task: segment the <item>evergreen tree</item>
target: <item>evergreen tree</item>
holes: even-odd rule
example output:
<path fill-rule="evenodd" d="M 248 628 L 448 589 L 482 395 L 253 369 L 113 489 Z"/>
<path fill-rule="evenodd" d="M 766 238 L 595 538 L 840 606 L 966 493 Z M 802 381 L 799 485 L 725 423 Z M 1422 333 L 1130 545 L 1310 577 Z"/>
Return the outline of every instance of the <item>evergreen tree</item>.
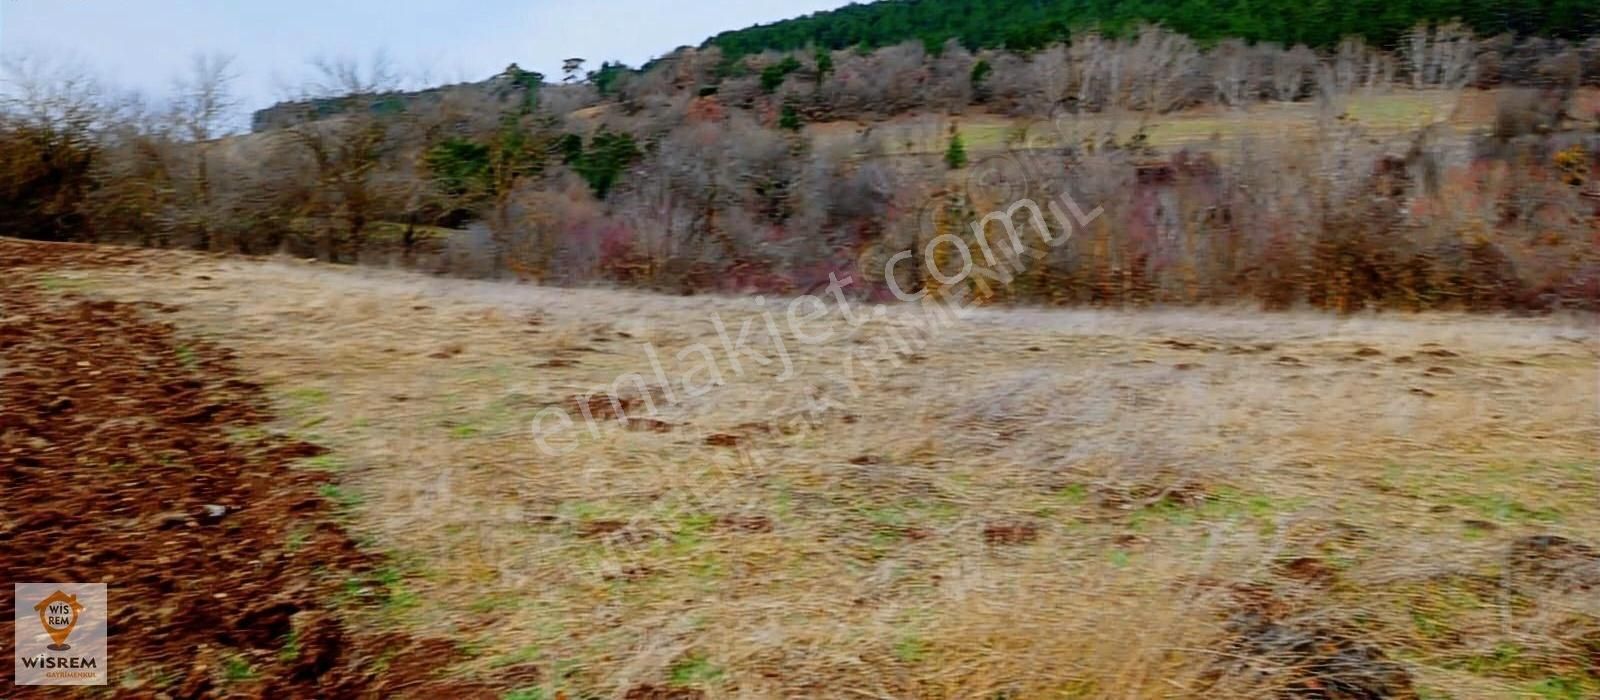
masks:
<path fill-rule="evenodd" d="M 791 131 L 799 131 L 802 126 L 802 121 L 797 111 L 793 105 L 786 103 L 783 107 L 778 124 L 780 128 Z"/>
<path fill-rule="evenodd" d="M 801 65 L 794 57 L 790 56 L 778 63 L 770 65 L 763 69 L 760 76 L 761 86 L 764 92 L 771 93 L 776 91 L 782 84 L 788 75 L 799 69 Z"/>
<path fill-rule="evenodd" d="M 1581 40 L 1600 33 L 1600 4 L 1590 0 L 1428 0 L 1401 4 L 1379 0 L 1251 0 L 1168 0 L 1161 2 L 1113 2 L 1109 0 L 882 0 L 720 34 L 705 42 L 721 48 L 727 61 L 769 50 L 794 51 L 813 46 L 820 50 L 879 47 L 919 40 L 935 54 L 952 38 L 970 50 L 1002 47 L 1025 52 L 1068 39 L 1073 32 L 1095 28 L 1110 34 L 1124 34 L 1140 24 L 1158 24 L 1203 42 L 1227 38 L 1331 48 L 1346 36 L 1358 35 L 1375 44 L 1392 47 L 1415 24 L 1461 20 L 1482 37 L 1505 33 L 1542 35 Z"/>
<path fill-rule="evenodd" d="M 603 129 L 592 138 L 589 146 L 578 159 L 574 169 L 589 183 L 597 198 L 604 199 L 619 179 L 624 169 L 638 159 L 642 154 L 634 140 L 629 134 L 608 131 Z"/>
<path fill-rule="evenodd" d="M 464 138 L 454 137 L 432 146 L 424 155 L 424 164 L 441 190 L 452 196 L 463 197 L 482 195 L 490 189 L 491 147 Z"/>
<path fill-rule="evenodd" d="M 979 60 L 973 66 L 969 76 L 969 80 L 975 99 L 979 102 L 986 102 L 990 95 L 986 81 L 992 72 L 992 65 L 986 60 Z"/>
<path fill-rule="evenodd" d="M 949 144 L 944 156 L 947 167 L 951 169 L 959 169 L 965 166 L 967 162 L 967 153 L 961 136 L 956 127 L 951 126 Z"/>
<path fill-rule="evenodd" d="M 980 87 L 992 72 L 992 65 L 986 60 L 979 60 L 974 64 L 970 73 L 970 82 L 974 88 Z"/>
<path fill-rule="evenodd" d="M 600 69 L 589 73 L 588 78 L 602 96 L 608 96 L 613 92 L 617 80 L 626 72 L 631 70 L 628 66 L 620 62 L 613 62 L 607 61 L 602 63 Z"/>
<path fill-rule="evenodd" d="M 820 84 L 833 69 L 833 61 L 831 52 L 825 48 L 817 48 L 815 55 L 815 61 L 817 77 L 817 82 Z"/>
<path fill-rule="evenodd" d="M 562 155 L 563 163 L 570 165 L 575 163 L 581 160 L 583 155 L 583 140 L 580 135 L 570 133 L 562 136 L 558 143 L 558 148 Z"/>

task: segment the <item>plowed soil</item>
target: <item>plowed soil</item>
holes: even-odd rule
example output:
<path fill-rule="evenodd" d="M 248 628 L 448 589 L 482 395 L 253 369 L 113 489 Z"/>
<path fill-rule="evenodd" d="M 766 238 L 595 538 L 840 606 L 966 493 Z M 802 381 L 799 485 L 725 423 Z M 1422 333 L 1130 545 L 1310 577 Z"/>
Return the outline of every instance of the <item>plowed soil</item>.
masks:
<path fill-rule="evenodd" d="M 367 580 L 380 562 L 360 551 L 336 521 L 336 507 L 318 494 L 327 476 L 291 467 L 294 459 L 318 454 L 320 447 L 271 435 L 260 427 L 268 417 L 260 387 L 240 378 L 228 349 L 180 337 L 161 317 L 168 307 L 95 301 L 39 288 L 30 269 L 122 265 L 147 254 L 113 249 L 0 241 L 0 579 L 1 659 L 12 659 L 11 585 L 15 581 L 105 582 L 110 588 L 110 683 L 115 695 L 130 697 L 294 697 L 493 696 L 487 688 L 447 684 L 436 676 L 458 656 L 450 644 L 363 632 L 348 623 L 363 607 L 381 603 L 383 587 Z M 0 696 L 65 694 L 68 689 L 14 687 L 8 672 Z"/>

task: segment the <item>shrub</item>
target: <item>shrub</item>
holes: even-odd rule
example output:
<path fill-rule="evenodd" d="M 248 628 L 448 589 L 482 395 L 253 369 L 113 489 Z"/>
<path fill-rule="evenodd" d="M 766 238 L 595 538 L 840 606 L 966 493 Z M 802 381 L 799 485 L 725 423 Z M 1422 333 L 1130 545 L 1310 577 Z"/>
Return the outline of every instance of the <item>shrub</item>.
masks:
<path fill-rule="evenodd" d="M 952 127 L 949 143 L 944 156 L 944 161 L 949 169 L 959 169 L 965 167 L 968 157 L 961 135 L 956 129 Z"/>
<path fill-rule="evenodd" d="M 783 107 L 778 124 L 780 128 L 790 131 L 797 131 L 801 129 L 802 125 L 802 121 L 797 111 L 793 105 L 786 103 Z"/>
<path fill-rule="evenodd" d="M 597 198 L 605 199 L 626 167 L 642 155 L 631 135 L 601 129 L 592 140 L 589 148 L 583 152 L 576 165 L 577 172 L 587 181 Z"/>
<path fill-rule="evenodd" d="M 790 56 L 777 63 L 770 65 L 763 69 L 760 75 L 760 83 L 763 91 L 770 94 L 776 91 L 790 74 L 798 70 L 802 66 L 794 57 Z"/>
<path fill-rule="evenodd" d="M 489 146 L 461 138 L 452 138 L 440 143 L 429 149 L 424 158 L 425 164 L 435 180 L 445 192 L 455 196 L 460 196 L 487 192 L 490 187 L 489 179 L 491 150 Z"/>

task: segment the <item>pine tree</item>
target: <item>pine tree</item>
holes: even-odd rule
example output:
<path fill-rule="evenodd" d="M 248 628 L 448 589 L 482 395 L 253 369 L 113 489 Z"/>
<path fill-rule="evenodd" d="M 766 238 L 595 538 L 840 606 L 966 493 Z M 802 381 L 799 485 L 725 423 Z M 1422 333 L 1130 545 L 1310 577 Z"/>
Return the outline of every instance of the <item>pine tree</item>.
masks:
<path fill-rule="evenodd" d="M 790 131 L 799 131 L 802 126 L 802 121 L 797 111 L 793 105 L 786 103 L 782 109 L 778 124 L 780 128 Z"/>
<path fill-rule="evenodd" d="M 986 60 L 979 60 L 973 66 L 969 75 L 969 81 L 975 97 L 978 102 L 984 102 L 988 100 L 990 91 L 986 82 L 993 69 L 991 64 Z"/>
<path fill-rule="evenodd" d="M 815 61 L 817 77 L 817 81 L 819 85 L 834 68 L 831 52 L 825 48 L 818 48 L 815 53 Z"/>
<path fill-rule="evenodd" d="M 950 137 L 949 144 L 944 157 L 947 167 L 951 169 L 960 169 L 966 165 L 968 158 L 964 143 L 959 132 L 953 125 L 950 130 Z"/>

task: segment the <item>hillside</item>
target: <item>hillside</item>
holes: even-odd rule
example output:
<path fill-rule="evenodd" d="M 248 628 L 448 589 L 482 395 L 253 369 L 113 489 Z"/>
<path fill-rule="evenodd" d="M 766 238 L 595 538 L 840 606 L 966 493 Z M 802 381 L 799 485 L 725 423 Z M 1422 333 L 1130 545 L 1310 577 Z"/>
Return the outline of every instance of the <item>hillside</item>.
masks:
<path fill-rule="evenodd" d="M 464 11 L 454 3 L 348 0 L 284 13 L 241 2 L 112 16 L 102 4 L 22 33 L 113 49 L 121 85 L 39 50 L 0 56 L 0 579 L 51 583 L 0 584 L 0 605 L 21 611 L 0 649 L 17 662 L 0 699 L 84 697 L 180 700 L 296 698 L 430 700 L 1036 700 L 1600 700 L 1600 4 L 1586 0 L 889 0 L 678 43 L 754 20 L 618 2 Z M 302 50 L 313 57 L 280 102 L 242 119 L 253 78 Z M 435 48 L 479 66 L 448 85 L 424 77 Z M 352 50 L 381 38 L 401 54 L 318 56 L 321 40 Z M 207 52 L 221 21 L 242 58 Z M 167 76 L 166 93 L 130 88 Z"/>
<path fill-rule="evenodd" d="M 1033 52 L 905 42 L 880 48 L 770 52 L 730 59 L 720 48 L 683 48 L 637 71 L 610 64 L 557 85 L 515 65 L 484 81 L 404 94 L 353 66 L 324 82 L 344 87 L 258 113 L 257 132 L 241 138 L 194 141 L 204 109 L 173 115 L 134 111 L 91 96 L 72 106 L 91 118 L 61 117 L 45 84 L 0 108 L 0 229 L 28 237 L 268 253 L 570 285 L 602 283 L 692 294 L 711 291 L 791 294 L 851 274 L 862 296 L 971 291 L 990 303 L 1109 306 L 1255 304 L 1272 309 L 1515 310 L 1600 309 L 1600 132 L 1600 36 L 1582 41 L 1476 36 L 1456 26 L 1414 27 L 1394 50 L 1351 39 L 1328 51 L 1231 39 L 1213 43 L 1147 25 L 1123 37 L 1084 34 Z M 1104 215 L 1018 249 L 994 255 L 995 219 L 1066 195 Z M 976 276 L 946 274 L 963 249 L 982 249 Z"/>
<path fill-rule="evenodd" d="M 719 34 L 706 42 L 736 56 L 771 50 L 795 50 L 811 45 L 833 49 L 855 46 L 880 47 L 917 39 L 934 48 L 954 38 L 969 49 L 1002 47 L 1026 51 L 1067 39 L 1071 31 L 1097 27 L 1116 33 L 1140 23 L 1156 23 L 1203 41 L 1230 38 L 1327 47 L 1354 34 L 1381 45 L 1393 47 L 1404 31 L 1419 23 L 1461 20 L 1482 36 L 1509 33 L 1583 39 L 1600 31 L 1600 5 L 1584 0 L 1271 0 L 883 0 Z"/>
<path fill-rule="evenodd" d="M 0 463 L 26 449 L 0 492 L 0 563 L 113 572 L 128 599 L 161 598 L 164 607 L 131 607 L 112 651 L 126 693 L 244 697 L 331 696 L 540 698 L 909 697 L 933 698 L 1592 697 L 1600 690 L 1600 559 L 1595 388 L 1600 341 L 1590 320 L 1487 318 L 1447 314 L 1367 318 L 1226 312 L 970 311 L 949 317 L 925 304 L 855 305 L 796 316 L 767 301 L 493 284 L 323 264 L 0 240 L 0 401 Z M 74 539 L 47 536 L 50 522 L 73 526 Z M 723 327 L 750 341 L 733 354 Z"/>

